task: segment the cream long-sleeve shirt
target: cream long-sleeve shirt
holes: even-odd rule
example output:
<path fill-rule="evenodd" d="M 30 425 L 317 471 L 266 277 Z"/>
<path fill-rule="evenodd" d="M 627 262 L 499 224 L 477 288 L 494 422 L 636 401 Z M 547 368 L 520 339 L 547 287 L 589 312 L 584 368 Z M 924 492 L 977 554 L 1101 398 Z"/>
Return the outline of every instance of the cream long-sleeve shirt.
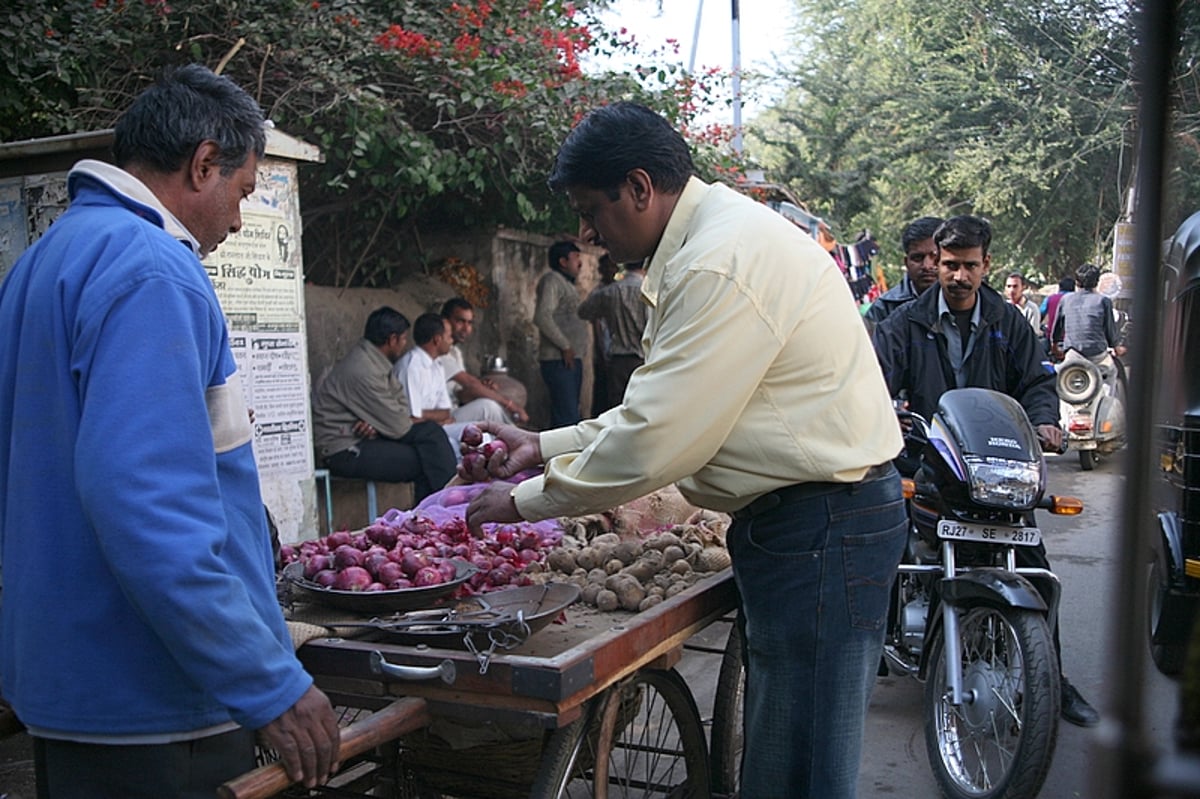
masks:
<path fill-rule="evenodd" d="M 596 418 L 539 434 L 546 473 L 517 485 L 512 494 L 522 517 L 532 520 L 604 510 L 676 481 L 690 502 L 720 511 L 737 510 L 765 493 L 790 484 L 818 481 L 855 482 L 871 467 L 894 458 L 902 446 L 899 428 L 878 363 L 844 277 L 820 245 L 772 210 L 729 189 L 693 178 L 683 190 L 649 266 L 641 292 L 651 307 L 644 340 L 646 362 L 631 378 L 623 404 Z"/>

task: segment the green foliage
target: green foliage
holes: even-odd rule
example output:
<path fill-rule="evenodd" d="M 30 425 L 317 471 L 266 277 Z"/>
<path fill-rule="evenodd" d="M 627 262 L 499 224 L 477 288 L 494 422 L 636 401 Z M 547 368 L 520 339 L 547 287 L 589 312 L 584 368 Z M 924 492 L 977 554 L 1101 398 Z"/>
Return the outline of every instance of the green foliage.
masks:
<path fill-rule="evenodd" d="M 588 109 L 618 99 L 636 99 L 660 110 L 684 129 L 704 111 L 713 81 L 697 82 L 670 68 L 646 73 L 584 75 L 579 58 L 591 51 L 634 51 L 619 35 L 600 29 L 583 2 L 556 0 L 186 0 L 39 0 L 23 4 L 0 34 L 0 58 L 7 73 L 0 83 L 0 139 L 12 140 L 109 127 L 130 101 L 166 65 L 197 61 L 224 72 L 253 94 L 279 128 L 322 148 L 326 162 L 300 169 L 306 260 L 314 282 L 338 285 L 383 285 L 421 260 L 420 231 L 446 227 L 459 229 L 503 225 L 553 231 L 575 228 L 562 199 L 551 196 L 545 182 L 560 140 Z M 706 174 L 730 167 L 730 158 L 711 137 L 697 136 L 698 154 Z"/>
<path fill-rule="evenodd" d="M 982 213 L 995 223 L 994 273 L 1020 270 L 1038 282 L 1050 282 L 1085 260 L 1106 260 L 1111 250 L 1111 226 L 1120 218 L 1125 190 L 1132 178 L 1133 112 L 1127 8 L 1112 0 L 1055 0 L 1033 4 L 1008 0 L 948 0 L 935 4 L 912 0 L 798 0 L 808 45 L 794 74 L 794 93 L 759 122 L 753 142 L 781 175 L 789 175 L 793 190 L 844 231 L 869 228 L 885 248 L 885 262 L 900 264 L 898 234 L 904 223 L 924 214 Z"/>

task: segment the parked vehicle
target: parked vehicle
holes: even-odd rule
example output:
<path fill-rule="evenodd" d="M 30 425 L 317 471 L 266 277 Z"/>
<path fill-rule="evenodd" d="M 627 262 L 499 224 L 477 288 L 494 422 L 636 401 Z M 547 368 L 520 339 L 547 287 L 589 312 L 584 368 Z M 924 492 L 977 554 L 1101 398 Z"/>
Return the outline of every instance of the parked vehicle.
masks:
<path fill-rule="evenodd" d="M 1060 709 L 1060 678 L 1052 631 L 1061 590 L 1058 579 L 1049 569 L 1018 567 L 1016 549 L 1039 545 L 1042 533 L 1034 524 L 1034 509 L 1066 514 L 1080 513 L 1083 504 L 1076 498 L 1045 496 L 1046 468 L 1036 434 L 1019 402 L 1004 393 L 969 387 L 945 392 L 931 421 L 903 411 L 914 422 L 907 438 L 909 453 L 921 453 L 915 477 L 905 481 L 911 527 L 908 547 L 896 581 L 883 658 L 888 670 L 925 680 L 926 748 L 934 773 L 944 795 L 953 799 L 1014 799 L 1035 796 L 1043 783 L 1055 749 Z"/>
<path fill-rule="evenodd" d="M 1070 348 L 1055 368 L 1058 374 L 1056 387 L 1060 402 L 1060 419 L 1065 431 L 1068 449 L 1078 451 L 1081 468 L 1085 471 L 1094 470 L 1100 456 L 1110 454 L 1125 446 L 1124 373 L 1121 362 L 1111 351 L 1095 361 Z"/>
<path fill-rule="evenodd" d="M 1148 566 L 1149 645 L 1157 669 L 1172 676 L 1183 670 L 1187 646 L 1200 598 L 1200 346 L 1200 220 L 1200 212 L 1188 217 L 1167 243 L 1164 256 L 1164 323 L 1162 385 L 1156 440 L 1161 477 L 1156 498 L 1157 543 Z"/>

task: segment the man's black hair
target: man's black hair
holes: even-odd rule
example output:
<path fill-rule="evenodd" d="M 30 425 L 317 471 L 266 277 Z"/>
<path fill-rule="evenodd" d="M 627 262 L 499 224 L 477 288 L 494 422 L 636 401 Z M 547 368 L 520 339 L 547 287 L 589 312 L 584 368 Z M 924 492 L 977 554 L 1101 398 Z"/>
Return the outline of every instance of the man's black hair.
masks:
<path fill-rule="evenodd" d="M 938 217 L 926 216 L 914 220 L 905 226 L 901 234 L 901 242 L 903 251 L 906 255 L 913 245 L 932 237 L 944 220 Z"/>
<path fill-rule="evenodd" d="M 1090 289 L 1095 288 L 1098 284 L 1100 273 L 1100 268 L 1093 264 L 1089 263 L 1085 263 L 1076 270 L 1076 283 L 1078 287 L 1085 289 Z"/>
<path fill-rule="evenodd" d="M 418 316 L 413 325 L 413 341 L 416 346 L 423 346 L 445 330 L 445 320 L 442 315 L 433 313 L 426 313 Z"/>
<path fill-rule="evenodd" d="M 561 192 L 572 186 L 580 186 L 605 191 L 612 200 L 617 198 L 617 190 L 630 171 L 640 168 L 648 173 L 656 190 L 669 194 L 680 193 L 696 170 L 687 143 L 665 118 L 646 106 L 630 102 L 619 102 L 595 109 L 582 119 L 566 138 L 558 151 L 554 167 L 548 182 L 552 191 Z"/>
<path fill-rule="evenodd" d="M 555 243 L 548 249 L 548 261 L 551 268 L 562 272 L 561 260 L 573 252 L 580 252 L 580 247 L 569 241 L 560 241 Z"/>
<path fill-rule="evenodd" d="M 1074 277 L 1069 276 L 1064 276 L 1058 283 L 1059 290 L 1062 292 L 1070 292 L 1074 291 L 1076 286 Z"/>
<path fill-rule="evenodd" d="M 1028 282 L 1023 274 L 1017 271 L 1012 271 L 1007 274 L 1006 279 L 1006 283 L 1009 278 L 1015 277 L 1020 279 L 1022 286 L 1026 286 Z"/>
<path fill-rule="evenodd" d="M 934 243 L 939 249 L 962 250 L 979 247 L 984 255 L 988 254 L 992 234 L 990 223 L 985 218 L 969 215 L 958 215 L 945 221 L 934 234 Z"/>
<path fill-rule="evenodd" d="M 454 297 L 445 301 L 441 308 L 440 314 L 444 318 L 451 319 L 456 310 L 474 311 L 474 307 L 470 302 L 461 297 Z"/>
<path fill-rule="evenodd" d="M 384 345 L 392 334 L 401 335 L 406 333 L 411 325 L 404 315 L 392 308 L 384 306 L 374 311 L 368 317 L 364 329 L 364 337 L 373 344 L 377 346 Z"/>

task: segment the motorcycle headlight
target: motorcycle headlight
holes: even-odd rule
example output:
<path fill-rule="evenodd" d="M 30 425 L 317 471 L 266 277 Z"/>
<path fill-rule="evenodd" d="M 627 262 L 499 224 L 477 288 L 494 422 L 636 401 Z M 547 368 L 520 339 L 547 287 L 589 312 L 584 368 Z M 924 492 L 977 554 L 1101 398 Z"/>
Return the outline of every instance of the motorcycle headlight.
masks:
<path fill-rule="evenodd" d="M 996 458 L 967 457 L 971 498 L 978 503 L 994 507 L 1021 509 L 1032 507 L 1037 502 L 1040 485 L 1041 472 L 1039 463 Z"/>

